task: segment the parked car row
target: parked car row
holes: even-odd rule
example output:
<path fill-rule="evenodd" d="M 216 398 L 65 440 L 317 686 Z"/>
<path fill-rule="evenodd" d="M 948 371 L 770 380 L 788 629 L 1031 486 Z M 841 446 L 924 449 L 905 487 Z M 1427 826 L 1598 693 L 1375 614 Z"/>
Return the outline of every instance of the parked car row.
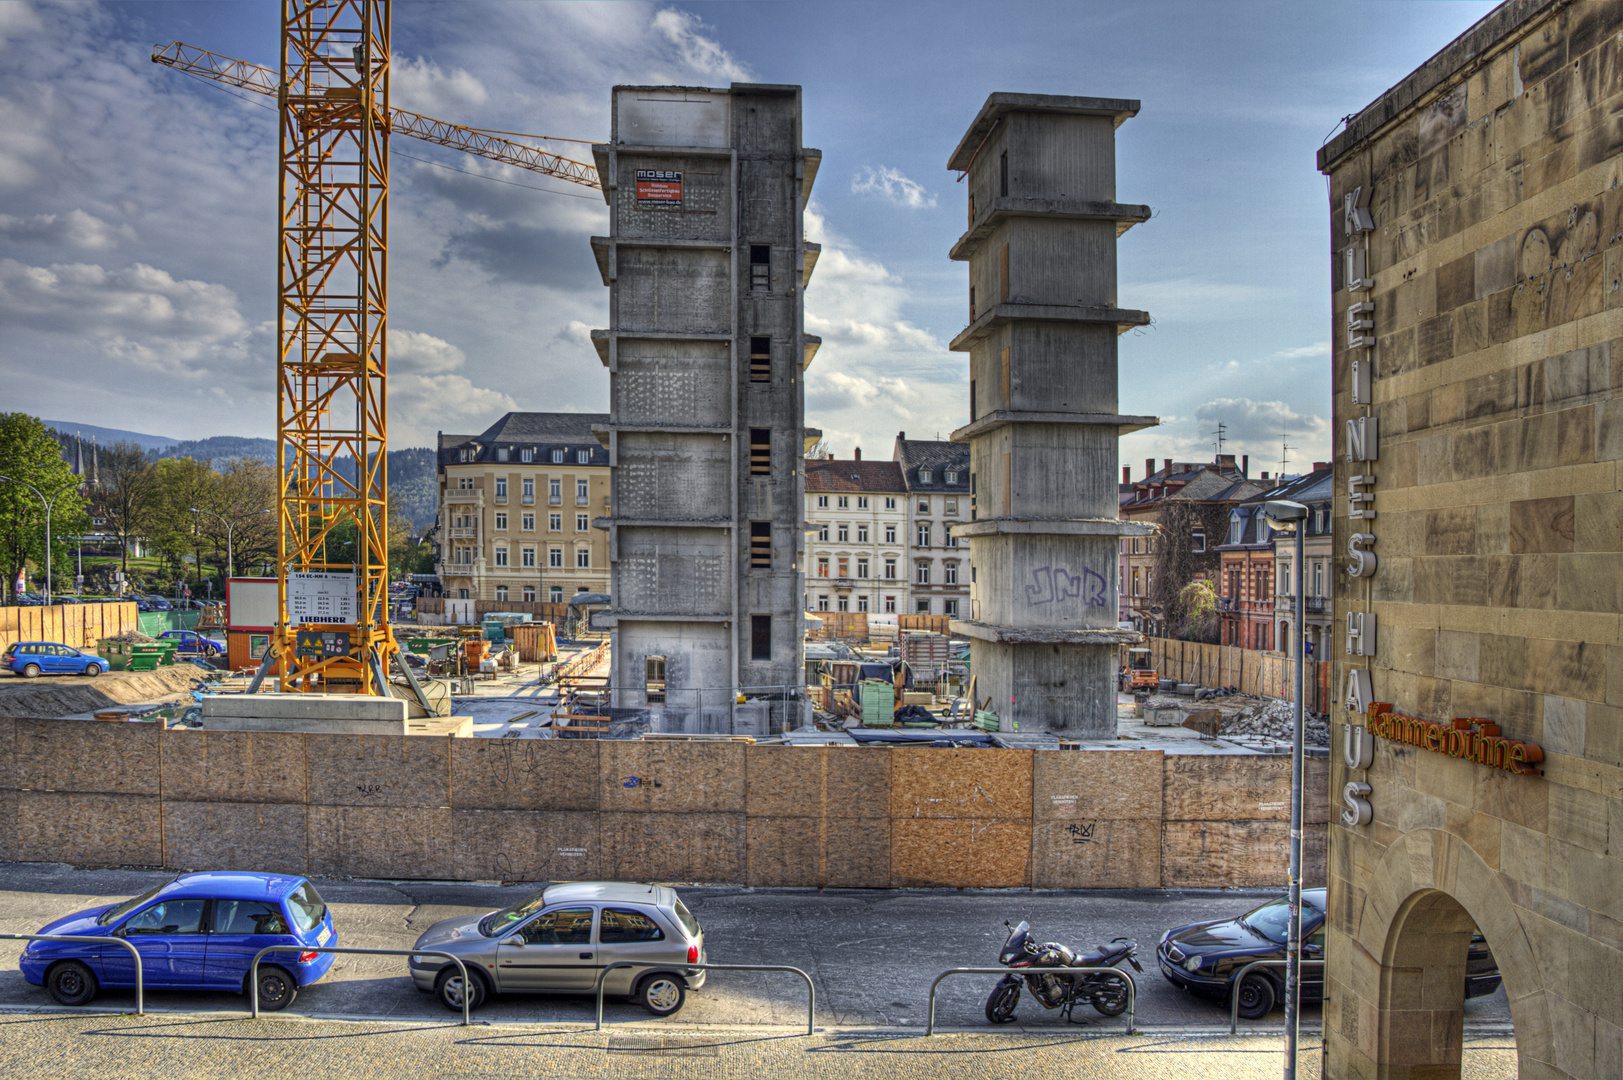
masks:
<path fill-rule="evenodd" d="M 26 678 L 34 678 L 44 675 L 74 675 L 94 677 L 111 668 L 109 660 L 91 651 L 55 642 L 36 641 L 13 643 L 0 656 L 0 667 Z M 175 656 L 183 658 L 203 658 L 223 655 L 227 649 L 225 641 L 190 630 L 173 630 L 159 634 L 159 640 L 175 643 Z"/>
<path fill-rule="evenodd" d="M 581 882 L 553 884 L 502 910 L 441 920 L 418 937 L 404 966 L 415 987 L 455 1011 L 476 1008 L 496 995 L 512 993 L 594 993 L 604 968 L 620 961 L 634 965 L 608 973 L 604 993 L 632 997 L 654 1016 L 673 1016 L 705 981 L 706 950 L 703 929 L 672 888 L 646 884 Z M 124 902 L 93 907 L 47 924 L 38 933 L 121 938 L 137 948 L 147 988 L 248 991 L 253 957 L 265 948 L 286 946 L 261 960 L 258 976 L 260 1008 L 280 1010 L 330 969 L 339 940 L 330 910 L 311 882 L 299 876 L 246 872 L 189 872 Z M 1237 993 L 1239 1015 L 1260 1020 L 1282 999 L 1283 966 L 1255 968 L 1235 987 L 1240 971 L 1253 961 L 1284 961 L 1287 901 L 1280 896 L 1238 917 L 1173 928 L 1162 936 L 1156 952 L 1163 977 L 1183 991 L 1225 1002 Z M 1012 970 L 987 999 L 986 1015 L 994 1024 L 1012 1021 L 1022 982 L 1050 1010 L 1089 1000 L 1103 1015 L 1118 1015 L 1129 1002 L 1119 983 L 1093 972 L 1066 974 L 1066 968 L 1096 968 L 1132 960 L 1137 944 L 1124 938 L 1085 953 L 1054 943 L 1036 944 L 1024 922 L 1013 928 L 999 960 Z M 45 987 L 61 1005 L 84 1005 L 102 989 L 134 987 L 134 966 L 126 948 L 87 942 L 34 941 L 23 950 L 19 966 L 28 984 Z M 1491 952 L 1479 933 L 1470 941 L 1464 995 L 1469 998 L 1492 994 L 1502 981 Z M 1304 958 L 1323 960 L 1325 889 L 1302 891 Z M 1311 964 L 1303 969 L 1303 1001 L 1322 999 L 1323 969 Z M 457 966 L 444 952 L 461 959 L 470 984 Z"/>
<path fill-rule="evenodd" d="M 633 997 L 655 1016 L 671 1016 L 682 1008 L 687 992 L 704 986 L 705 947 L 702 928 L 672 888 L 657 885 L 586 882 L 551 885 L 503 910 L 444 920 L 429 927 L 412 947 L 457 955 L 470 975 L 467 987 L 455 962 L 438 955 L 409 955 L 404 966 L 415 987 L 459 1013 L 466 993 L 473 1009 L 499 993 L 594 993 L 601 968 L 626 960 L 636 965 L 609 973 L 604 992 Z M 249 872 L 187 872 L 123 903 L 97 906 L 49 923 L 38 934 L 113 937 L 129 942 L 140 954 L 145 988 L 226 991 L 248 993 L 253 957 L 266 947 L 286 946 L 261 960 L 257 978 L 260 1009 L 275 1011 L 291 1005 L 300 989 L 317 981 L 331 969 L 335 954 L 318 950 L 340 946 L 331 911 L 311 882 L 299 876 Z M 23 951 L 19 965 L 27 983 L 44 987 L 61 1005 L 85 1005 L 102 989 L 135 987 L 134 963 L 124 947 L 85 942 L 33 941 Z"/>

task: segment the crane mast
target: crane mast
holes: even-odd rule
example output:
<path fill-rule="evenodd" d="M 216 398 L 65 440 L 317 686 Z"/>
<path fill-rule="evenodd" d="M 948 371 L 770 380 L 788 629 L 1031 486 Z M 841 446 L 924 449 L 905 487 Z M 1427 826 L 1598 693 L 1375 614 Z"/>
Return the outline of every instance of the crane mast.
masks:
<path fill-rule="evenodd" d="M 283 0 L 279 113 L 278 441 L 282 472 L 278 565 L 279 612 L 274 665 L 280 689 L 390 694 L 385 672 L 397 649 L 388 620 L 387 315 L 389 153 L 390 15 L 387 0 Z M 352 460 L 352 472 L 339 465 L 344 456 Z"/>

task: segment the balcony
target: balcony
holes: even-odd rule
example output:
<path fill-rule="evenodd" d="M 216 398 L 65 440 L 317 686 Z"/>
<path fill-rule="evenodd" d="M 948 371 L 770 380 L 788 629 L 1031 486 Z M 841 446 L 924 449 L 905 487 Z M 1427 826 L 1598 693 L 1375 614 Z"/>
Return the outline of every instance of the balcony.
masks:
<path fill-rule="evenodd" d="M 1312 614 L 1322 614 L 1328 610 L 1330 603 L 1329 598 L 1321 596 L 1307 596 L 1304 602 L 1306 612 Z"/>
<path fill-rule="evenodd" d="M 471 539 L 477 536 L 477 528 L 453 528 L 448 531 L 451 539 Z"/>
<path fill-rule="evenodd" d="M 1217 598 L 1218 611 L 1233 611 L 1238 610 L 1238 604 L 1235 597 L 1221 596 Z"/>
<path fill-rule="evenodd" d="M 521 497 L 521 504 L 527 506 L 535 504 L 535 496 L 532 494 L 526 494 Z"/>
<path fill-rule="evenodd" d="M 451 502 L 469 502 L 478 503 L 482 501 L 483 493 L 482 489 L 459 489 L 446 491 L 446 501 Z"/>

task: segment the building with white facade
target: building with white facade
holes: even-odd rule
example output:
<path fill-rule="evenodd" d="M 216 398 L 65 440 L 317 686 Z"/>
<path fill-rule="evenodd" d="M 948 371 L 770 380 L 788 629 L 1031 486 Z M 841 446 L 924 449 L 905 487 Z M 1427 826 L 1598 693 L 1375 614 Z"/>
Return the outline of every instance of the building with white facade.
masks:
<path fill-rule="evenodd" d="M 900 465 L 891 461 L 862 461 L 859 448 L 853 460 L 806 460 L 805 465 L 807 552 L 805 605 L 807 611 L 900 614 L 910 612 L 910 587 L 908 494 Z"/>
<path fill-rule="evenodd" d="M 969 446 L 941 440 L 908 440 L 902 431 L 894 444 L 893 459 L 902 470 L 908 493 L 908 573 L 911 595 L 909 613 L 969 617 L 969 548 L 954 536 L 954 529 L 969 520 Z"/>

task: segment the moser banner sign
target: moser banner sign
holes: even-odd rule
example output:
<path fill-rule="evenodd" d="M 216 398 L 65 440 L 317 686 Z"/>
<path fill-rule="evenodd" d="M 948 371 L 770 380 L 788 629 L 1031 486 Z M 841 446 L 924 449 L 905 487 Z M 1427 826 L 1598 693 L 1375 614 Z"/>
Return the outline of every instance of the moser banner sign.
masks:
<path fill-rule="evenodd" d="M 635 173 L 635 199 L 638 204 L 654 204 L 679 205 L 682 201 L 682 191 L 683 175 L 682 171 L 638 169 Z"/>

